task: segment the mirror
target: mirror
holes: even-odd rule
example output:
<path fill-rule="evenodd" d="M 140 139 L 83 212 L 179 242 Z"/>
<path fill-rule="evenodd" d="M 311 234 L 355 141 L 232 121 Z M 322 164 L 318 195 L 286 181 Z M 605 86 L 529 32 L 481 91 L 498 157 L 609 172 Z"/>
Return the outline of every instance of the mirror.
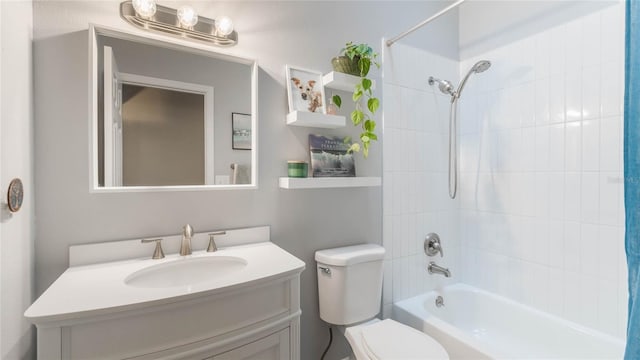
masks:
<path fill-rule="evenodd" d="M 91 174 L 94 190 L 116 190 L 120 191 L 190 189 L 195 187 L 212 188 L 243 187 L 252 188 L 256 186 L 257 92 L 257 65 L 255 61 L 219 54 L 205 46 L 185 45 L 177 41 L 144 37 L 93 26 L 90 32 L 92 47 L 92 144 L 93 150 Z"/>

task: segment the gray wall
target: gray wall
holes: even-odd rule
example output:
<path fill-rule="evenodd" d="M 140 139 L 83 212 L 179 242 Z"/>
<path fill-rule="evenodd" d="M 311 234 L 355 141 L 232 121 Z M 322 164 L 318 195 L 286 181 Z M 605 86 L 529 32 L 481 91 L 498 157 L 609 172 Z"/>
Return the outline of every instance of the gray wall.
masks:
<path fill-rule="evenodd" d="M 67 246 L 74 244 L 178 233 L 182 224 L 191 223 L 197 231 L 242 227 L 266 224 L 271 226 L 271 235 L 274 242 L 306 262 L 307 267 L 302 276 L 302 359 L 318 358 L 328 339 L 326 327 L 318 317 L 316 276 L 313 257 L 315 250 L 364 242 L 381 243 L 381 188 L 306 190 L 280 190 L 277 177 L 286 175 L 286 160 L 307 157 L 307 136 L 309 132 L 342 135 L 357 135 L 351 127 L 333 131 L 289 127 L 284 124 L 287 107 L 285 84 L 285 63 L 324 72 L 330 71 L 330 60 L 347 41 L 368 42 L 380 52 L 381 38 L 396 35 L 443 7 L 443 2 L 327 2 L 195 2 L 194 6 L 205 16 L 227 15 L 234 19 L 240 40 L 238 45 L 221 51 L 240 56 L 258 59 L 260 65 L 259 82 L 259 190 L 100 194 L 89 194 L 88 89 L 88 23 L 135 31 L 118 17 L 118 2 L 75 1 L 71 2 L 46 1 L 34 3 L 34 52 L 37 203 L 36 266 L 37 294 L 45 290 L 68 266 Z M 457 13 L 452 13 L 407 38 L 406 43 L 425 48 L 449 58 L 458 59 Z M 381 142 L 374 144 L 368 160 L 357 159 L 356 167 L 360 176 L 382 175 Z M 343 339 L 338 339 L 328 358 L 341 358 L 348 351 Z M 162 3 L 177 8 L 177 3 Z M 381 85 L 378 94 L 382 99 Z"/>

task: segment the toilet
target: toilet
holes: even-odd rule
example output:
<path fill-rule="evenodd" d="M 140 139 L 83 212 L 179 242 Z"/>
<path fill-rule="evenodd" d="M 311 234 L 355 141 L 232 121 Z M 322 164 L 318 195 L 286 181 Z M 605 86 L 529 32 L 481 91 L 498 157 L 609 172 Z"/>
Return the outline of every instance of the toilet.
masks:
<path fill-rule="evenodd" d="M 315 258 L 317 265 L 320 317 L 327 323 L 339 326 L 348 341 L 357 360 L 448 359 L 447 351 L 435 340 L 422 332 L 390 319 L 382 320 L 375 318 L 380 309 L 382 290 L 384 248 L 374 244 L 364 244 L 316 251 Z"/>

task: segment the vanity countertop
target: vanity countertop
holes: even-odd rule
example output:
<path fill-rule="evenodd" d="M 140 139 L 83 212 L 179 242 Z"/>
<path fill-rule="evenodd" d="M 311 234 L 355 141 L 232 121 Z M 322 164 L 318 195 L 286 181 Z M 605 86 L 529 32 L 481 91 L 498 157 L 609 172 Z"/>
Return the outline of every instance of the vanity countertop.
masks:
<path fill-rule="evenodd" d="M 69 268 L 27 309 L 24 316 L 37 325 L 55 322 L 77 320 L 85 318 L 144 308 L 150 305 L 158 305 L 193 299 L 252 286 L 256 286 L 274 279 L 290 276 L 302 272 L 305 266 L 304 262 L 269 241 L 257 243 L 220 248 L 217 252 L 209 253 L 202 251 L 195 252 L 191 255 L 182 257 L 177 254 L 171 254 L 160 260 L 144 259 L 127 260 L 81 266 L 74 266 Z M 189 285 L 167 287 L 147 288 L 134 287 L 126 284 L 125 279 L 135 272 L 158 264 L 205 257 L 238 257 L 246 260 L 246 265 L 239 271 L 223 276 L 213 277 L 209 280 Z"/>

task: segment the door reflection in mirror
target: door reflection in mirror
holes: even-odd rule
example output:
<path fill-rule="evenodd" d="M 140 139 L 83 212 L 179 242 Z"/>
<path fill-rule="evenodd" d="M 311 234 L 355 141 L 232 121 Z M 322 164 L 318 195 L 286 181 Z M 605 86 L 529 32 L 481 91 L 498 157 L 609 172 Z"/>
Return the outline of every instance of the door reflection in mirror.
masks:
<path fill-rule="evenodd" d="M 156 46 L 147 41 L 131 41 L 133 34 L 126 39 L 108 36 L 98 32 L 96 38 L 98 95 L 97 116 L 94 126 L 97 132 L 97 148 L 96 170 L 98 187 L 151 187 L 229 184 L 250 184 L 252 180 L 252 160 L 254 148 L 245 142 L 242 147 L 252 151 L 239 151 L 227 134 L 232 132 L 232 114 L 252 114 L 254 64 L 243 59 L 238 62 L 200 50 L 196 51 L 176 45 Z M 242 169 L 245 176 L 238 176 L 238 169 Z M 249 128 L 253 120 L 250 116 Z"/>

